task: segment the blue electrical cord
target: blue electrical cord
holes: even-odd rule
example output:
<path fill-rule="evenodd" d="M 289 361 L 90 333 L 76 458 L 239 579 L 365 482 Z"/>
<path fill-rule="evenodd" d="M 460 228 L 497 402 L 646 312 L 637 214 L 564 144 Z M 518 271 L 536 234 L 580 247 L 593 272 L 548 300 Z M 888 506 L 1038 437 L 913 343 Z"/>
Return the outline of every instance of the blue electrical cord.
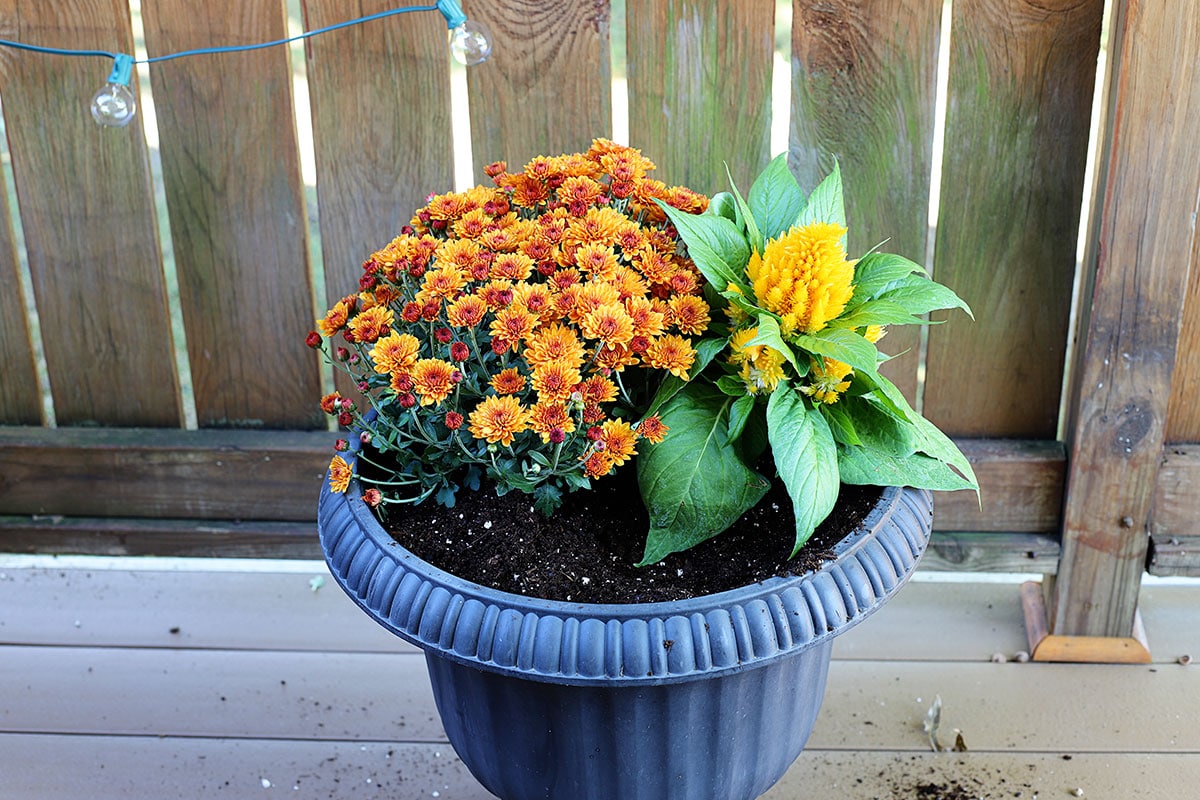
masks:
<path fill-rule="evenodd" d="M 134 64 L 152 64 L 187 56 L 229 53 L 255 50 L 287 44 L 321 34 L 403 13 L 439 10 L 445 17 L 449 28 L 460 26 L 466 18 L 456 0 L 439 0 L 433 5 L 401 7 L 315 29 L 293 37 L 263 43 L 194 49 L 134 61 L 126 54 L 97 50 L 80 50 L 40 46 L 0 38 L 0 46 L 47 54 L 71 56 L 104 57 L 117 61 L 111 80 L 123 74 L 126 81 L 113 81 L 128 83 L 128 67 Z"/>

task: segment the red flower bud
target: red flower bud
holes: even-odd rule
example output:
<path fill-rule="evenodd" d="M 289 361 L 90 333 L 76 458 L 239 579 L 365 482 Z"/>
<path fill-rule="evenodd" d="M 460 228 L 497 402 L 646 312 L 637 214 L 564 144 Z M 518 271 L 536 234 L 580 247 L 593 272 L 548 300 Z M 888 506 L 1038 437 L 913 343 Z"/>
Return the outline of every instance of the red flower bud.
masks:
<path fill-rule="evenodd" d="M 399 395 L 399 402 L 402 408 L 409 409 L 415 406 L 417 402 L 415 395 L 410 392 Z"/>
<path fill-rule="evenodd" d="M 565 431 L 561 428 L 555 427 L 549 433 L 550 442 L 556 444 L 562 443 L 566 437 Z"/>
<path fill-rule="evenodd" d="M 353 422 L 353 416 L 347 411 L 341 411 L 338 416 L 338 424 L 344 427 L 349 427 Z"/>
<path fill-rule="evenodd" d="M 369 444 L 372 438 L 372 434 L 368 431 L 362 431 L 359 435 L 360 442 L 365 445 L 365 444 Z"/>
<path fill-rule="evenodd" d="M 369 389 L 370 385 L 367 381 L 363 380 L 358 382 L 357 387 L 360 392 L 366 393 Z"/>
<path fill-rule="evenodd" d="M 448 411 L 445 416 L 444 423 L 449 430 L 456 430 L 460 428 L 464 421 L 463 415 L 454 411 Z"/>
<path fill-rule="evenodd" d="M 437 341 L 444 344 L 452 341 L 453 337 L 453 333 L 448 327 L 440 327 L 434 330 L 434 335 Z"/>
<path fill-rule="evenodd" d="M 454 342 L 450 348 L 450 352 L 451 360 L 458 362 L 466 361 L 470 356 L 470 350 L 467 344 L 463 342 Z"/>
<path fill-rule="evenodd" d="M 343 451 L 347 451 L 349 448 L 349 444 L 348 439 L 340 438 L 335 441 L 335 450 L 340 452 Z"/>
<path fill-rule="evenodd" d="M 421 278 L 425 273 L 426 269 L 425 265 L 414 263 L 408 267 L 408 274 L 415 278 Z"/>
<path fill-rule="evenodd" d="M 336 358 L 340 361 L 344 361 L 348 359 L 350 355 L 350 353 L 348 349 L 344 347 L 338 347 L 335 352 Z"/>
<path fill-rule="evenodd" d="M 634 336 L 629 343 L 629 349 L 634 353 L 641 354 L 646 352 L 651 341 L 645 336 Z"/>
<path fill-rule="evenodd" d="M 421 310 L 422 318 L 428 321 L 432 321 L 438 318 L 440 311 L 440 303 L 436 299 L 427 301 L 423 306 Z"/>
<path fill-rule="evenodd" d="M 497 337 L 492 339 L 490 344 L 492 352 L 498 355 L 501 355 L 508 351 L 510 344 L 505 340 Z"/>
<path fill-rule="evenodd" d="M 413 323 L 419 321 L 421 314 L 421 309 L 420 305 L 414 302 L 407 302 L 404 306 L 401 312 L 401 316 L 406 322 Z"/>
<path fill-rule="evenodd" d="M 320 348 L 322 343 L 322 338 L 320 334 L 315 331 L 310 331 L 307 335 L 305 341 L 307 346 L 314 349 Z"/>
<path fill-rule="evenodd" d="M 382 494 L 378 489 L 372 488 L 366 491 L 362 496 L 363 501 L 369 506 L 373 508 L 377 507 L 382 501 Z"/>
<path fill-rule="evenodd" d="M 593 426 L 586 431 L 587 438 L 595 442 L 600 440 L 603 436 L 603 430 L 598 426 Z"/>
<path fill-rule="evenodd" d="M 375 286 L 377 282 L 377 280 L 375 276 L 371 274 L 365 274 L 359 278 L 359 288 L 365 291 L 369 290 Z"/>

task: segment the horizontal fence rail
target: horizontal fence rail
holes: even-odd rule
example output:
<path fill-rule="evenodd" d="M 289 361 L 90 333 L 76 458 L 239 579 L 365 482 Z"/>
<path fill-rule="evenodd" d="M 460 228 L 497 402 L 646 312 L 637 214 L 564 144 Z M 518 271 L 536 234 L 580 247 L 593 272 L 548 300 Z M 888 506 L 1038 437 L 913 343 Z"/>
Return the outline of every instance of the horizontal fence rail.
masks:
<path fill-rule="evenodd" d="M 180 59 L 148 67 L 158 134 L 150 143 L 140 114 L 126 130 L 98 129 L 85 110 L 107 67 L 96 61 L 0 51 L 0 89 L 11 168 L 0 201 L 0 548 L 204 551 L 190 518 L 213 524 L 212 551 L 233 552 L 239 524 L 253 553 L 306 553 L 295 528 L 314 517 L 316 487 L 331 438 L 314 403 L 323 389 L 322 366 L 302 341 L 323 301 L 351 290 L 363 259 L 397 233 L 428 192 L 454 189 L 455 87 L 440 14 L 413 12 L 307 39 L 302 65 L 285 48 Z M 889 374 L 970 455 L 982 482 L 982 508 L 964 494 L 938 498 L 937 528 L 945 535 L 938 562 L 972 568 L 1055 570 L 1067 496 L 1067 443 L 1058 440 L 1065 373 L 1088 369 L 1072 362 L 1072 317 L 1081 208 L 1102 205 L 1111 154 L 1102 149 L 1095 204 L 1084 199 L 1103 1 L 939 0 L 808 1 L 628 0 L 618 6 L 603 0 L 463 4 L 493 30 L 494 55 L 465 76 L 473 176 L 487 163 L 586 149 L 594 137 L 613 135 L 613 106 L 628 108 L 628 141 L 658 164 L 657 177 L 710 193 L 728 188 L 727 171 L 742 189 L 770 158 L 773 115 L 788 108 L 788 161 L 805 189 L 838 159 L 846 180 L 851 252 L 860 253 L 889 236 L 888 249 L 923 263 L 973 306 L 975 322 L 956 315 L 927 331 L 888 334 Z M 123 0 L 76 0 L 51 4 L 0 0 L 0 36 L 45 46 L 133 50 L 136 20 L 148 54 L 283 38 L 289 22 L 285 5 L 242 0 L 142 0 L 137 18 Z M 1176 321 L 1182 335 L 1166 377 L 1165 461 L 1134 529 L 1153 538 L 1150 567 L 1160 572 L 1200 572 L 1187 542 L 1200 540 L 1200 469 L 1191 442 L 1200 441 L 1200 359 L 1192 358 L 1200 331 L 1200 280 L 1193 268 Z M 1145 48 L 1163 34 L 1119 8 L 1116 34 L 1142 37 L 1143 49 L 1111 47 L 1112 59 L 1139 57 L 1124 76 L 1170 74 L 1173 53 Z M 310 30 L 395 7 L 383 0 L 363 0 L 351 11 L 336 0 L 302 0 L 294 23 Z M 790 17 L 789 98 L 773 102 L 777 19 Z M 1082 275 L 1081 321 L 1112 287 L 1092 279 L 1093 258 Z M 1200 245 L 1180 234 L 1159 257 L 1194 262 Z M 57 427 L 44 427 L 35 328 Z M 301 66 L 311 103 L 311 118 L 297 119 L 292 86 Z M 310 146 L 316 163 L 315 204 L 307 199 L 300 161 Z M 166 213 L 178 297 L 165 270 L 159 215 Z M 1199 111 L 1183 102 L 1162 125 L 1195 124 Z M 1105 88 L 1103 105 L 1147 90 L 1140 84 Z M 1077 352 L 1074 359 L 1126 358 L 1122 353 Z M 37 315 L 25 306 L 21 276 L 27 275 Z M 1137 221 L 1101 213 L 1101 224 L 1135 226 Z M 1193 13 L 1178 33 L 1186 45 L 1196 26 Z M 200 430 L 183 430 L 189 401 Z M 941 197 L 934 226 L 929 221 L 930 193 Z M 944 74 L 945 119 L 934 101 Z M 155 205 L 155 164 L 166 205 Z M 1068 417 L 1086 399 L 1067 397 Z M 1176 193 L 1195 199 L 1194 179 Z"/>

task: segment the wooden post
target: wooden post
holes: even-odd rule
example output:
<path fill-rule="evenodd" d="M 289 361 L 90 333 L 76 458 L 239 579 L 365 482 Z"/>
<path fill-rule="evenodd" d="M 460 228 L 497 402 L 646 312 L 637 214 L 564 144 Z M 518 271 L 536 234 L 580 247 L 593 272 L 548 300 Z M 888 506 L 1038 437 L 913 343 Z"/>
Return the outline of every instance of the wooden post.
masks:
<path fill-rule="evenodd" d="M 1102 126 L 1089 261 L 1094 288 L 1081 321 L 1081 360 L 1077 366 L 1068 437 L 1069 467 L 1063 533 L 1063 551 L 1048 616 L 1053 637 L 1109 637 L 1118 651 L 1134 635 L 1139 585 L 1146 564 L 1149 520 L 1160 461 L 1200 193 L 1200 150 L 1194 142 L 1200 123 L 1200 64 L 1193 56 L 1200 51 L 1200 0 L 1173 4 L 1117 0 L 1111 28 L 1111 68 L 1105 95 L 1106 119 Z M 1104 660 L 1093 651 L 1090 660 Z"/>

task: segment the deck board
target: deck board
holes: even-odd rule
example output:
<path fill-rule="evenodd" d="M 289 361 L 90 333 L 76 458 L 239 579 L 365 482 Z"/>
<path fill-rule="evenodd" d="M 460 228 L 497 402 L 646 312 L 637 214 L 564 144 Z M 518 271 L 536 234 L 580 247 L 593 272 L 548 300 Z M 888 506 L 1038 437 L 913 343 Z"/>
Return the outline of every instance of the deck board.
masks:
<path fill-rule="evenodd" d="M 420 654 L 367 619 L 329 578 L 315 592 L 309 581 L 321 573 L 315 570 L 266 573 L 195 570 L 0 567 L 0 798 L 173 797 L 252 796 L 269 787 L 299 797 L 487 798 L 445 742 Z M 1092 798 L 1189 797 L 1200 776 L 1200 668 L 1174 663 L 1184 653 L 1200 655 L 1200 589 L 1195 585 L 1150 585 L 1143 591 L 1143 611 L 1156 663 L 1138 667 L 990 662 L 992 652 L 1011 654 L 1025 645 L 1016 584 L 913 582 L 872 619 L 837 640 L 825 702 L 808 748 L 767 800 L 919 798 L 921 786 L 960 787 L 983 798 L 1069 797 L 1076 787 Z M 921 721 L 936 694 L 943 698 L 942 731 L 948 745 L 960 729 L 969 752 L 931 754 Z"/>

